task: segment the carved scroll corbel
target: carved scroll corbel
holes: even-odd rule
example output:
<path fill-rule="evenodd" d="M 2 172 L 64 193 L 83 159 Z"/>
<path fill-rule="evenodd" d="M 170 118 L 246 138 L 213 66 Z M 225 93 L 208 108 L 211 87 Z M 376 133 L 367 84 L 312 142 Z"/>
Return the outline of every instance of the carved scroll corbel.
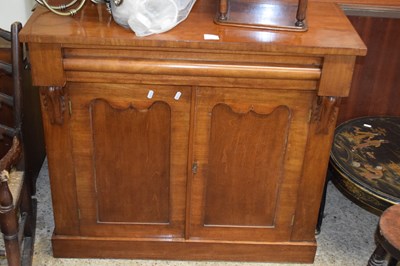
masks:
<path fill-rule="evenodd" d="M 340 97 L 324 96 L 322 97 L 318 97 L 313 109 L 312 116 L 312 123 L 317 123 L 317 127 L 316 132 L 318 134 L 328 134 L 330 128 L 335 125 L 338 112 L 338 106 L 340 102 Z"/>
<path fill-rule="evenodd" d="M 66 107 L 65 100 L 66 96 L 63 87 L 51 86 L 47 87 L 41 88 L 42 103 L 45 111 L 46 111 L 49 118 L 51 124 L 55 124 L 62 125 L 64 121 L 64 114 Z"/>

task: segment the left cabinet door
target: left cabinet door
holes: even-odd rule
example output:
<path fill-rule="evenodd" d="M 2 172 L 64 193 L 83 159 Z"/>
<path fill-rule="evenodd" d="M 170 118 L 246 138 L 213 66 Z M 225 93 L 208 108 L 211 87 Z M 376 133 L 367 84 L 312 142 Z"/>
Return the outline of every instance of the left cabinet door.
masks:
<path fill-rule="evenodd" d="M 72 83 L 67 86 L 71 105 L 71 115 L 70 126 L 80 219 L 80 231 L 82 236 L 106 236 L 140 238 L 183 237 L 185 213 L 187 165 L 191 91 L 189 87 L 123 84 L 102 84 Z"/>

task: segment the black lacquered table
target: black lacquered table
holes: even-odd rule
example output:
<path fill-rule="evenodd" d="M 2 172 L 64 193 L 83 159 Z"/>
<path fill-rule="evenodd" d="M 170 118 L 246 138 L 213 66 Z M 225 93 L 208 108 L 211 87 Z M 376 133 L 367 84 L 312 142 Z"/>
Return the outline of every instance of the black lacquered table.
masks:
<path fill-rule="evenodd" d="M 372 212 L 379 215 L 386 209 L 396 203 L 400 203 L 400 117 L 363 117 L 348 121 L 338 126 L 336 130 L 330 158 L 330 163 L 332 175 L 331 179 L 338 189 L 355 203 Z"/>

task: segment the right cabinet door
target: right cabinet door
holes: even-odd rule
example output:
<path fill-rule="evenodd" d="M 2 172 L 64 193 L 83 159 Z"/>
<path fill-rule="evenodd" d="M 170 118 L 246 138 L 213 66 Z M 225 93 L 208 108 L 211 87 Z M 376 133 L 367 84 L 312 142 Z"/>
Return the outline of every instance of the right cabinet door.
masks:
<path fill-rule="evenodd" d="M 190 239 L 206 239 L 232 241 L 289 241 L 295 214 L 295 210 L 298 187 L 301 176 L 304 155 L 308 136 L 310 112 L 315 95 L 314 91 L 266 90 L 256 89 L 213 88 L 196 88 L 195 130 L 193 138 L 194 146 L 192 155 L 193 173 L 190 183 L 191 188 L 189 233 Z"/>

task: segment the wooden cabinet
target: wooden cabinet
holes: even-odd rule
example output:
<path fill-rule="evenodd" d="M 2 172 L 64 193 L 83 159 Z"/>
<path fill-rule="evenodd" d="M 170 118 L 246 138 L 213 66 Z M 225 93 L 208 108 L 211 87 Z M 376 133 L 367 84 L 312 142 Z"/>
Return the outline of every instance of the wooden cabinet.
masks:
<path fill-rule="evenodd" d="M 109 21 L 105 9 L 89 4 L 81 14 L 73 18 L 61 18 L 38 8 L 20 35 L 29 44 L 34 83 L 39 86 L 46 139 L 55 224 L 53 239 L 53 255 L 59 257 L 104 257 L 129 258 L 311 262 L 315 256 L 316 244 L 314 233 L 340 98 L 348 96 L 355 56 L 365 54 L 365 47 L 340 9 L 336 5 L 316 3 L 309 6 L 309 32 L 300 33 L 263 31 L 235 28 L 213 24 L 212 18 L 216 2 L 203 0 L 197 2 L 188 20 L 167 33 L 141 38 Z M 217 34 L 221 41 L 204 40 L 203 33 Z"/>

